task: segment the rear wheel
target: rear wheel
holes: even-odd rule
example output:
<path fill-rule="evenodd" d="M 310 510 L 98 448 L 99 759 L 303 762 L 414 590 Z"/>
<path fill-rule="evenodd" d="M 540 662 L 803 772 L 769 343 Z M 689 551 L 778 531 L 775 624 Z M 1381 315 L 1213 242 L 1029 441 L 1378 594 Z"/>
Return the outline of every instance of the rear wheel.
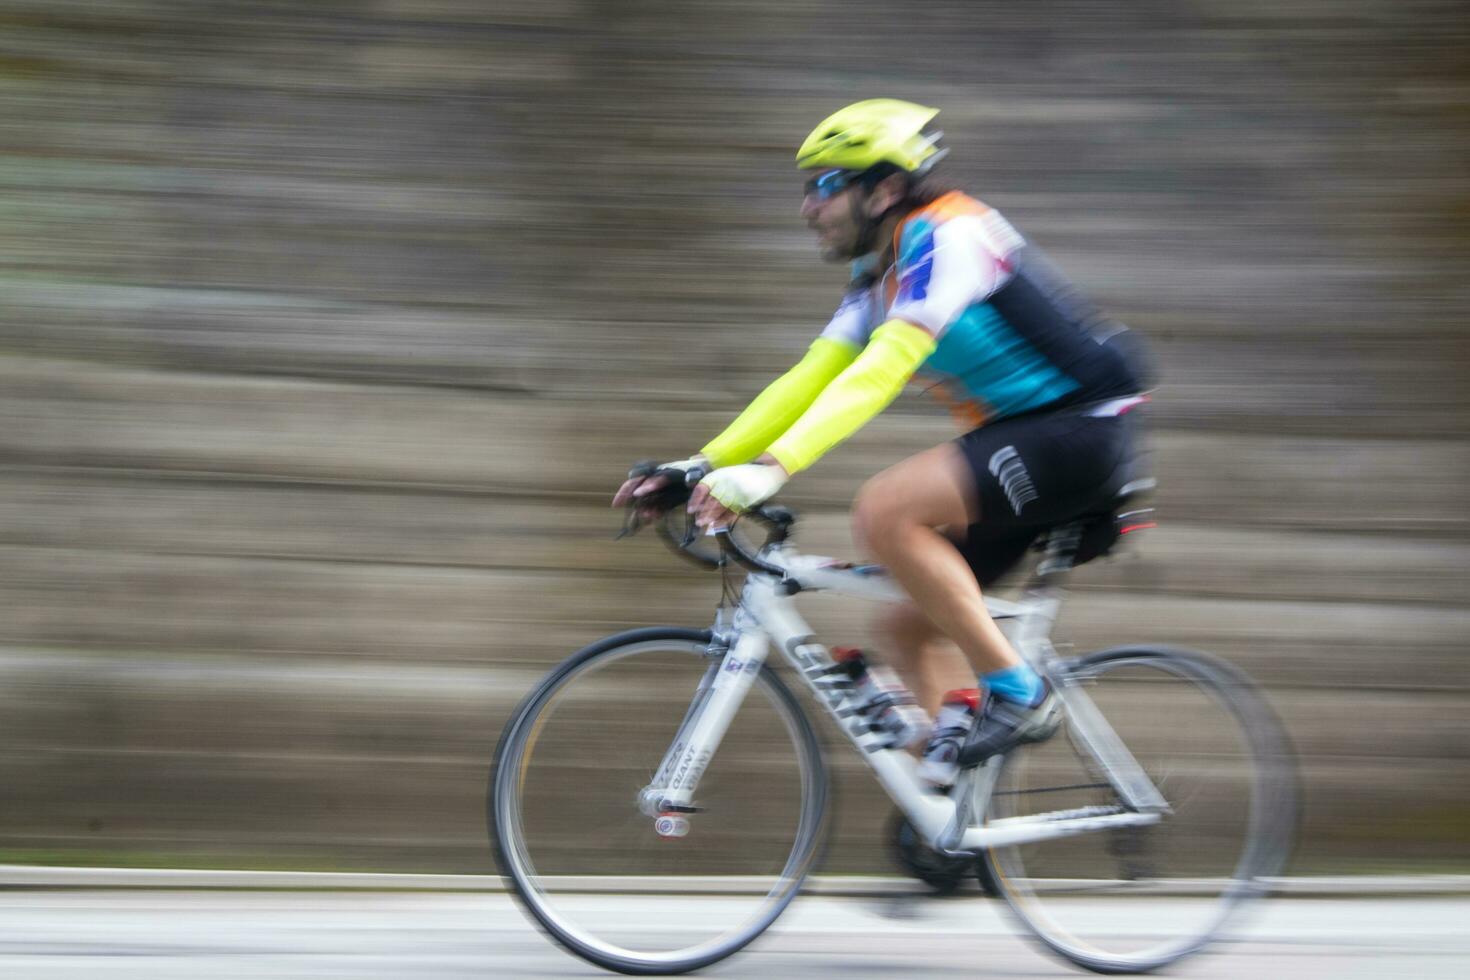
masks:
<path fill-rule="evenodd" d="M 1240 904 L 1264 892 L 1264 878 L 1280 873 L 1289 852 L 1296 821 L 1295 773 L 1285 732 L 1255 687 L 1236 668 L 1208 655 L 1166 648 L 1118 648 L 1066 662 L 1062 683 L 1081 685 L 1166 800 L 1169 808 L 1158 823 L 993 849 L 987 857 L 1003 896 L 1024 925 L 1049 949 L 1078 965 L 1104 974 L 1155 970 L 1201 948 L 1219 933 Z M 988 819 L 1090 808 L 1116 812 L 1125 809 L 1092 754 L 1083 749 L 1068 723 L 1052 740 L 1019 750 L 1006 759 Z"/>
<path fill-rule="evenodd" d="M 792 899 L 816 858 L 823 838 L 827 780 L 819 743 L 799 704 L 773 671 L 764 666 L 700 779 L 696 795 L 697 813 L 667 812 L 658 807 L 658 770 L 704 685 L 721 667 L 723 648 L 712 648 L 708 632 L 657 627 L 610 637 L 572 656 L 543 681 L 518 708 L 501 738 L 491 782 L 488 821 L 500 866 L 527 912 L 560 943 L 596 965 L 626 973 L 671 974 L 703 967 L 735 952 L 765 930 Z"/>

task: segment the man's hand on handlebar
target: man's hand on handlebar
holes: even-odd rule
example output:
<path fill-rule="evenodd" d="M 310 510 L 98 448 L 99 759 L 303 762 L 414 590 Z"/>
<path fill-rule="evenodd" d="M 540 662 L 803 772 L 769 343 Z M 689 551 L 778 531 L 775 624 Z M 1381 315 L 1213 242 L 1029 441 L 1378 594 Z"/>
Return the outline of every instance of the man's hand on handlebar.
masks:
<path fill-rule="evenodd" d="M 629 508 L 619 539 L 636 533 L 644 524 L 652 524 L 666 543 L 698 565 L 722 568 L 729 559 L 749 570 L 776 575 L 784 574 L 781 568 L 764 563 L 757 553 L 741 546 L 737 539 L 727 534 L 720 536 L 720 554 L 701 553 L 693 546 L 699 537 L 698 528 L 727 532 L 741 514 L 749 514 L 767 529 L 767 543 L 785 541 L 793 516 L 783 508 L 761 506 L 789 480 L 789 473 L 769 454 L 755 463 L 738 465 L 707 472 L 708 461 L 701 456 L 661 466 L 648 460 L 635 465 L 613 499 L 613 505 Z M 686 505 L 690 518 L 684 522 L 668 520 L 670 510 L 682 504 Z"/>
<path fill-rule="evenodd" d="M 681 474 L 686 475 L 692 470 L 709 470 L 709 463 L 703 456 L 697 455 L 688 459 L 658 465 L 642 464 L 635 466 L 612 500 L 612 507 L 635 506 L 639 519 L 652 520 L 667 508 L 667 504 L 660 506 L 656 503 L 658 491 L 666 489 L 679 480 Z"/>
<path fill-rule="evenodd" d="M 742 514 L 769 499 L 789 480 L 789 473 L 772 457 L 767 454 L 754 463 L 736 465 L 709 471 L 710 462 L 700 454 L 690 458 L 660 465 L 647 462 L 636 465 L 614 496 L 612 506 L 632 507 L 639 522 L 655 520 L 672 506 L 687 499 L 687 509 L 696 525 L 702 528 L 727 528 Z M 690 493 L 682 493 L 692 480 L 699 480 Z"/>
<path fill-rule="evenodd" d="M 695 489 L 687 506 L 698 526 L 720 528 L 730 526 L 739 514 L 757 506 L 775 494 L 789 480 L 789 474 L 774 458 L 766 455 L 757 462 L 718 469 L 706 476 Z"/>

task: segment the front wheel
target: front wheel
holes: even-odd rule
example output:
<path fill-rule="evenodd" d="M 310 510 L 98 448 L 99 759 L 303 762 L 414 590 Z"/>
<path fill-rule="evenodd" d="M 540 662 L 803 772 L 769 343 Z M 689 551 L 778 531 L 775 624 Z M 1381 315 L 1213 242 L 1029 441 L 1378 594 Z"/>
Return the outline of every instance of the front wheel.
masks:
<path fill-rule="evenodd" d="M 488 807 L 490 830 L 500 868 L 530 916 L 568 950 L 604 968 L 635 974 L 674 974 L 705 966 L 737 951 L 768 927 L 796 894 L 822 844 L 828 781 L 819 743 L 797 700 L 769 667 L 763 667 L 698 782 L 694 812 L 667 812 L 658 807 L 658 784 L 688 775 L 660 772 L 673 746 L 722 662 L 724 648 L 712 646 L 709 632 L 655 627 L 618 634 L 586 648 L 559 665 L 519 706 L 502 734 L 491 779 Z"/>
<path fill-rule="evenodd" d="M 1286 733 L 1262 696 L 1241 672 L 1215 657 L 1171 648 L 1116 648 L 1061 662 L 1055 681 L 1076 687 L 1090 698 L 1168 804 L 1158 823 L 1062 837 L 987 852 L 992 871 L 1011 910 L 1045 946 L 1074 964 L 1103 974 L 1154 971 L 1198 950 L 1215 937 L 1242 903 L 1266 890 L 1263 879 L 1280 873 L 1290 852 L 1297 814 L 1295 770 Z M 990 819 L 1091 810 L 1095 813 L 1125 811 L 1101 763 L 1085 746 L 1070 720 L 1047 742 L 1025 748 L 1006 758 L 989 813 Z"/>

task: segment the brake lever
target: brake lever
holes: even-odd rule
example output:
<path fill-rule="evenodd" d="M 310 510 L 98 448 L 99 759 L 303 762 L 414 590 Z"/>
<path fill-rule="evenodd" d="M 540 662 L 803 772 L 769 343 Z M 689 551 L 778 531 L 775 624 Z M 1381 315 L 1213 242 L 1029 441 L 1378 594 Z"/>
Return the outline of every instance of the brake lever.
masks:
<path fill-rule="evenodd" d="M 615 535 L 614 540 L 618 540 L 635 535 L 642 527 L 644 523 L 638 515 L 637 501 L 631 501 L 626 505 L 623 525 L 619 532 Z M 628 479 L 641 478 L 646 479 L 656 472 L 658 465 L 655 460 L 645 459 L 636 462 L 630 469 L 628 473 Z"/>
<path fill-rule="evenodd" d="M 636 506 L 630 505 L 625 508 L 625 514 L 623 526 L 613 539 L 618 540 L 635 535 L 642 528 L 643 523 L 639 517 Z"/>

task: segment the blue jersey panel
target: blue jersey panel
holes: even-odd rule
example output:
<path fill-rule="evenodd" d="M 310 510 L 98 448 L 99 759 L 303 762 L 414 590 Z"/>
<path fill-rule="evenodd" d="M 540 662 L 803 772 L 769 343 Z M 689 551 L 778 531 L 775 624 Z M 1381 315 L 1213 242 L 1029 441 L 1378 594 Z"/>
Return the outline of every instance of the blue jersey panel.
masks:
<path fill-rule="evenodd" d="M 1033 347 L 988 302 L 970 306 L 942 336 L 935 351 L 925 363 L 923 371 L 939 375 L 960 388 L 952 394 L 978 401 L 987 407 L 989 417 L 1005 417 L 1036 409 L 1061 399 L 1077 390 L 1081 384 L 1058 369 Z"/>

